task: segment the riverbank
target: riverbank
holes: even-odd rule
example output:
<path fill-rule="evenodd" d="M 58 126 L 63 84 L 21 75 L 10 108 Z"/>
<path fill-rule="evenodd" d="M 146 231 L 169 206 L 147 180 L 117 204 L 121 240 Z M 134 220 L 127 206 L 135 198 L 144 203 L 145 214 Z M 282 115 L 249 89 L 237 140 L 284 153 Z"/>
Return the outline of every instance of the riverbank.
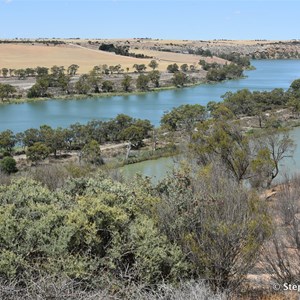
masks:
<path fill-rule="evenodd" d="M 30 103 L 46 101 L 55 100 L 78 100 L 97 99 L 128 96 L 135 95 L 146 95 L 150 93 L 157 93 L 162 91 L 175 90 L 204 85 L 214 85 L 220 83 L 225 83 L 229 81 L 242 79 L 246 79 L 248 77 L 243 75 L 243 76 L 233 78 L 220 81 L 210 81 L 204 78 L 199 81 L 191 83 L 187 83 L 180 87 L 173 85 L 164 86 L 158 87 L 153 87 L 148 90 L 144 91 L 135 90 L 124 92 L 126 91 L 108 92 L 97 93 L 81 94 L 68 94 L 56 96 L 52 96 L 52 95 L 45 97 L 27 98 L 29 97 L 21 98 L 12 98 L 9 100 L 4 101 L 0 101 L 0 105 Z M 256 70 L 254 66 L 253 69 L 247 69 L 247 71 Z"/>
<path fill-rule="evenodd" d="M 204 84 L 212 83 L 214 82 L 208 82 L 204 80 L 199 82 L 195 83 L 186 84 L 180 88 L 173 85 L 155 88 L 150 89 L 146 91 L 139 91 L 135 90 L 127 92 L 114 92 L 100 93 L 82 94 L 62 95 L 53 97 L 51 96 L 47 97 L 29 98 L 11 99 L 8 101 L 4 101 L 0 102 L 0 105 L 30 103 L 47 101 L 54 100 L 79 100 L 98 99 L 115 97 L 119 97 L 135 95 L 146 95 L 150 93 L 157 93 L 161 91 L 175 90 L 197 86 Z"/>
<path fill-rule="evenodd" d="M 300 126 L 300 114 L 292 111 L 292 108 L 282 108 L 265 111 L 262 115 L 252 116 L 243 116 L 237 117 L 241 125 L 246 131 L 260 130 L 266 127 L 266 125 L 270 126 L 272 123 L 274 127 L 289 128 L 296 127 Z"/>

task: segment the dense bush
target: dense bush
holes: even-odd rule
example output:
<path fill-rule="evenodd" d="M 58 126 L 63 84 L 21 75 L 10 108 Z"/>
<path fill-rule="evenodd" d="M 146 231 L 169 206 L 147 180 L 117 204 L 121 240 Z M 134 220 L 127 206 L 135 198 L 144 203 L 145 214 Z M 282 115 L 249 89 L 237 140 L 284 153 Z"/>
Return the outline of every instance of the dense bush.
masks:
<path fill-rule="evenodd" d="M 246 280 L 244 276 L 253 266 L 265 240 L 270 235 L 270 220 L 262 203 L 256 195 L 244 189 L 228 176 L 225 169 L 220 164 L 214 164 L 200 172 L 195 169 L 195 173 L 182 170 L 161 182 L 156 189 L 161 200 L 158 205 L 159 226 L 164 234 L 173 242 L 180 245 L 190 264 L 190 270 L 199 277 L 207 279 L 215 289 L 230 290 L 240 287 L 241 281 Z"/>
<path fill-rule="evenodd" d="M 7 174 L 15 173 L 17 170 L 16 163 L 15 159 L 9 156 L 7 156 L 0 160 L 0 171 L 1 171 Z"/>
<path fill-rule="evenodd" d="M 183 257 L 180 248 L 170 243 L 165 236 L 159 233 L 150 214 L 158 200 L 147 193 L 147 183 L 141 182 L 128 186 L 116 183 L 100 175 L 94 179 L 74 179 L 67 183 L 64 189 L 54 193 L 29 179 L 22 179 L 14 182 L 7 187 L 0 186 L 0 209 L 2 217 L 0 221 L 0 243 L 1 253 L 0 257 L 1 275 L 3 279 L 20 278 L 26 276 L 33 278 L 38 274 L 36 270 L 54 275 L 63 274 L 71 278 L 85 281 L 90 284 L 106 270 L 117 277 L 123 274 L 129 274 L 136 282 L 141 281 L 151 283 L 156 283 L 163 279 L 171 281 L 183 275 L 187 266 L 183 261 Z"/>
<path fill-rule="evenodd" d="M 209 69 L 207 74 L 206 76 L 207 80 L 212 81 L 222 81 L 228 79 L 232 79 L 237 78 L 242 76 L 243 72 L 243 68 L 235 64 L 231 63 L 231 64 L 226 65 L 215 68 Z"/>
<path fill-rule="evenodd" d="M 250 116 L 256 115 L 260 111 L 265 111 L 273 109 L 277 107 L 286 107 L 291 95 L 287 92 L 282 89 L 275 89 L 269 92 L 265 91 L 256 91 L 252 92 L 247 89 L 243 89 L 236 92 L 235 93 L 229 92 L 222 96 L 224 100 L 224 104 L 236 115 L 240 115 L 242 114 Z"/>
<path fill-rule="evenodd" d="M 232 53 L 228 54 L 222 53 L 223 54 L 218 54 L 218 57 L 220 57 L 227 60 L 232 62 L 240 66 L 247 68 L 249 68 L 251 64 L 250 62 L 250 58 L 246 56 L 242 56 L 241 54 L 236 53 Z"/>

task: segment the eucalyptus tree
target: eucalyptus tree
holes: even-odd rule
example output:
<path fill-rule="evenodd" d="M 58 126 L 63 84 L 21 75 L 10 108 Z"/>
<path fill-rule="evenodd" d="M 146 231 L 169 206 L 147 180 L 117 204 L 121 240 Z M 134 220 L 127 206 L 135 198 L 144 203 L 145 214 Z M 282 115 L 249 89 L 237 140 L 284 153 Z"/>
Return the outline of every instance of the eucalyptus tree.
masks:
<path fill-rule="evenodd" d="M 137 89 L 141 91 L 145 91 L 149 90 L 149 82 L 150 80 L 148 76 L 143 74 L 140 74 L 137 79 L 136 81 L 136 85 Z"/>
<path fill-rule="evenodd" d="M 159 65 L 156 60 L 151 60 L 149 64 L 147 65 L 151 68 L 153 69 L 151 70 L 154 70 L 159 67 L 157 66 Z"/>
<path fill-rule="evenodd" d="M 150 72 L 149 71 L 148 76 L 150 80 L 154 85 L 155 87 L 159 87 L 160 83 L 159 81 L 160 79 L 161 74 L 160 73 L 158 70 L 154 70 Z"/>
<path fill-rule="evenodd" d="M 8 99 L 13 96 L 13 94 L 17 92 L 16 88 L 13 86 L 9 84 L 6 84 L 0 83 L 0 98 L 3 102 L 5 100 L 3 99 Z"/>
<path fill-rule="evenodd" d="M 77 71 L 78 71 L 79 67 L 79 65 L 75 64 L 73 64 L 69 66 L 67 70 L 68 75 L 73 76 L 75 76 Z"/>
<path fill-rule="evenodd" d="M 126 74 L 126 76 L 125 74 L 121 83 L 122 87 L 125 92 L 128 92 L 129 91 L 133 80 L 132 77 Z"/>

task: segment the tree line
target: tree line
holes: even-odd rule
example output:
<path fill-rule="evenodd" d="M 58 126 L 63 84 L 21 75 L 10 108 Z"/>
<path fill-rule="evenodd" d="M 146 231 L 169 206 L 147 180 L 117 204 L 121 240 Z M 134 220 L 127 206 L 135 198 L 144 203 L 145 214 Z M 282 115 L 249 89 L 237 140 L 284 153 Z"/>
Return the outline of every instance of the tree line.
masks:
<path fill-rule="evenodd" d="M 14 134 L 11 130 L 5 130 L 0 133 L 0 149 L 4 158 L 11 156 L 14 152 L 14 147 L 17 145 L 26 150 L 27 158 L 33 162 L 37 162 L 45 159 L 52 153 L 55 158 L 59 151 L 66 151 L 77 150 L 85 161 L 95 164 L 102 164 L 100 149 L 100 145 L 109 142 L 119 143 L 120 142 L 127 142 L 132 149 L 139 149 L 143 144 L 143 139 L 148 137 L 153 127 L 148 120 L 135 119 L 121 113 L 117 117 L 107 122 L 95 120 L 89 122 L 85 125 L 77 123 L 71 125 L 67 128 L 53 128 L 47 125 L 43 125 L 38 129 L 32 128 L 28 129 L 23 132 Z M 10 166 L 12 159 L 6 159 L 5 163 L 2 160 L 2 170 L 11 173 L 16 169 Z"/>
<path fill-rule="evenodd" d="M 291 84 L 289 88 L 285 91 L 282 89 L 277 88 L 271 91 L 254 91 L 252 92 L 247 89 L 243 89 L 238 91 L 234 93 L 230 92 L 225 93 L 222 97 L 224 101 L 224 105 L 236 116 L 257 116 L 259 123 L 259 127 L 263 127 L 263 124 L 267 122 L 266 112 L 271 112 L 276 109 L 283 108 L 288 108 L 294 115 L 298 119 L 300 110 L 300 79 L 295 79 Z M 213 110 L 218 107 L 218 104 L 214 102 L 210 102 L 211 109 Z"/>
<path fill-rule="evenodd" d="M 56 93 L 69 94 L 75 94 L 110 93 L 120 89 L 118 88 L 113 80 L 103 79 L 104 75 L 123 74 L 123 79 L 120 81 L 121 90 L 125 92 L 129 92 L 135 89 L 142 91 L 150 90 L 150 86 L 156 88 L 160 87 L 161 72 L 156 70 L 159 66 L 156 60 L 151 60 L 148 66 L 152 70 L 144 74 L 147 68 L 146 64 L 134 64 L 133 68 L 138 75 L 135 81 L 128 73 L 130 68 L 126 68 L 127 73 L 124 74 L 124 70 L 120 64 L 112 66 L 104 65 L 95 66 L 89 73 L 80 75 L 75 83 L 71 80 L 77 73 L 79 66 L 75 64 L 70 65 L 66 70 L 63 66 L 54 66 L 50 68 L 44 67 L 30 68 L 14 70 L 12 69 L 2 68 L 2 73 L 3 77 L 17 76 L 20 80 L 30 76 L 36 78 L 36 83 L 27 91 L 27 98 L 50 97 L 54 87 Z M 182 64 L 180 67 L 176 64 L 171 64 L 167 67 L 167 71 L 174 74 L 171 81 L 174 86 L 181 87 L 189 82 L 187 73 L 196 71 L 194 65 L 189 68 L 187 64 Z M 2 101 L 23 96 L 17 94 L 17 89 L 12 85 L 5 83 L 0 83 L 0 98 Z"/>
<path fill-rule="evenodd" d="M 145 55 L 146 54 L 138 54 L 130 52 L 129 53 L 129 48 L 131 48 L 127 45 L 119 45 L 115 46 L 114 44 L 107 44 L 103 43 L 99 46 L 99 50 L 105 51 L 108 52 L 112 52 L 116 54 L 117 55 L 128 56 L 138 58 L 153 58 L 153 57 Z"/>
<path fill-rule="evenodd" d="M 207 71 L 206 78 L 209 81 L 223 81 L 229 79 L 235 79 L 241 77 L 243 74 L 243 68 L 242 66 L 232 62 L 233 63 L 222 65 L 215 62 L 213 63 L 208 63 L 204 60 L 200 60 L 199 63 L 202 67 L 203 69 Z"/>

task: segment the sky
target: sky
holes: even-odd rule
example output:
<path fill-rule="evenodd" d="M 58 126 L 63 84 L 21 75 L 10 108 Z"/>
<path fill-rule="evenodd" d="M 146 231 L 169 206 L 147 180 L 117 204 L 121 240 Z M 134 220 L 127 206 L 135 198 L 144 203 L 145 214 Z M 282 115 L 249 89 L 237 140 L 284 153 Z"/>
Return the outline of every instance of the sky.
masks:
<path fill-rule="evenodd" d="M 198 40 L 221 39 L 282 39 L 300 39 L 300 0 L 256 0 L 252 1 L 242 0 L 238 1 L 216 0 L 94 0 L 0 0 L 0 38 L 106 38 L 140 38 L 144 37 L 164 39 L 191 39 Z"/>

